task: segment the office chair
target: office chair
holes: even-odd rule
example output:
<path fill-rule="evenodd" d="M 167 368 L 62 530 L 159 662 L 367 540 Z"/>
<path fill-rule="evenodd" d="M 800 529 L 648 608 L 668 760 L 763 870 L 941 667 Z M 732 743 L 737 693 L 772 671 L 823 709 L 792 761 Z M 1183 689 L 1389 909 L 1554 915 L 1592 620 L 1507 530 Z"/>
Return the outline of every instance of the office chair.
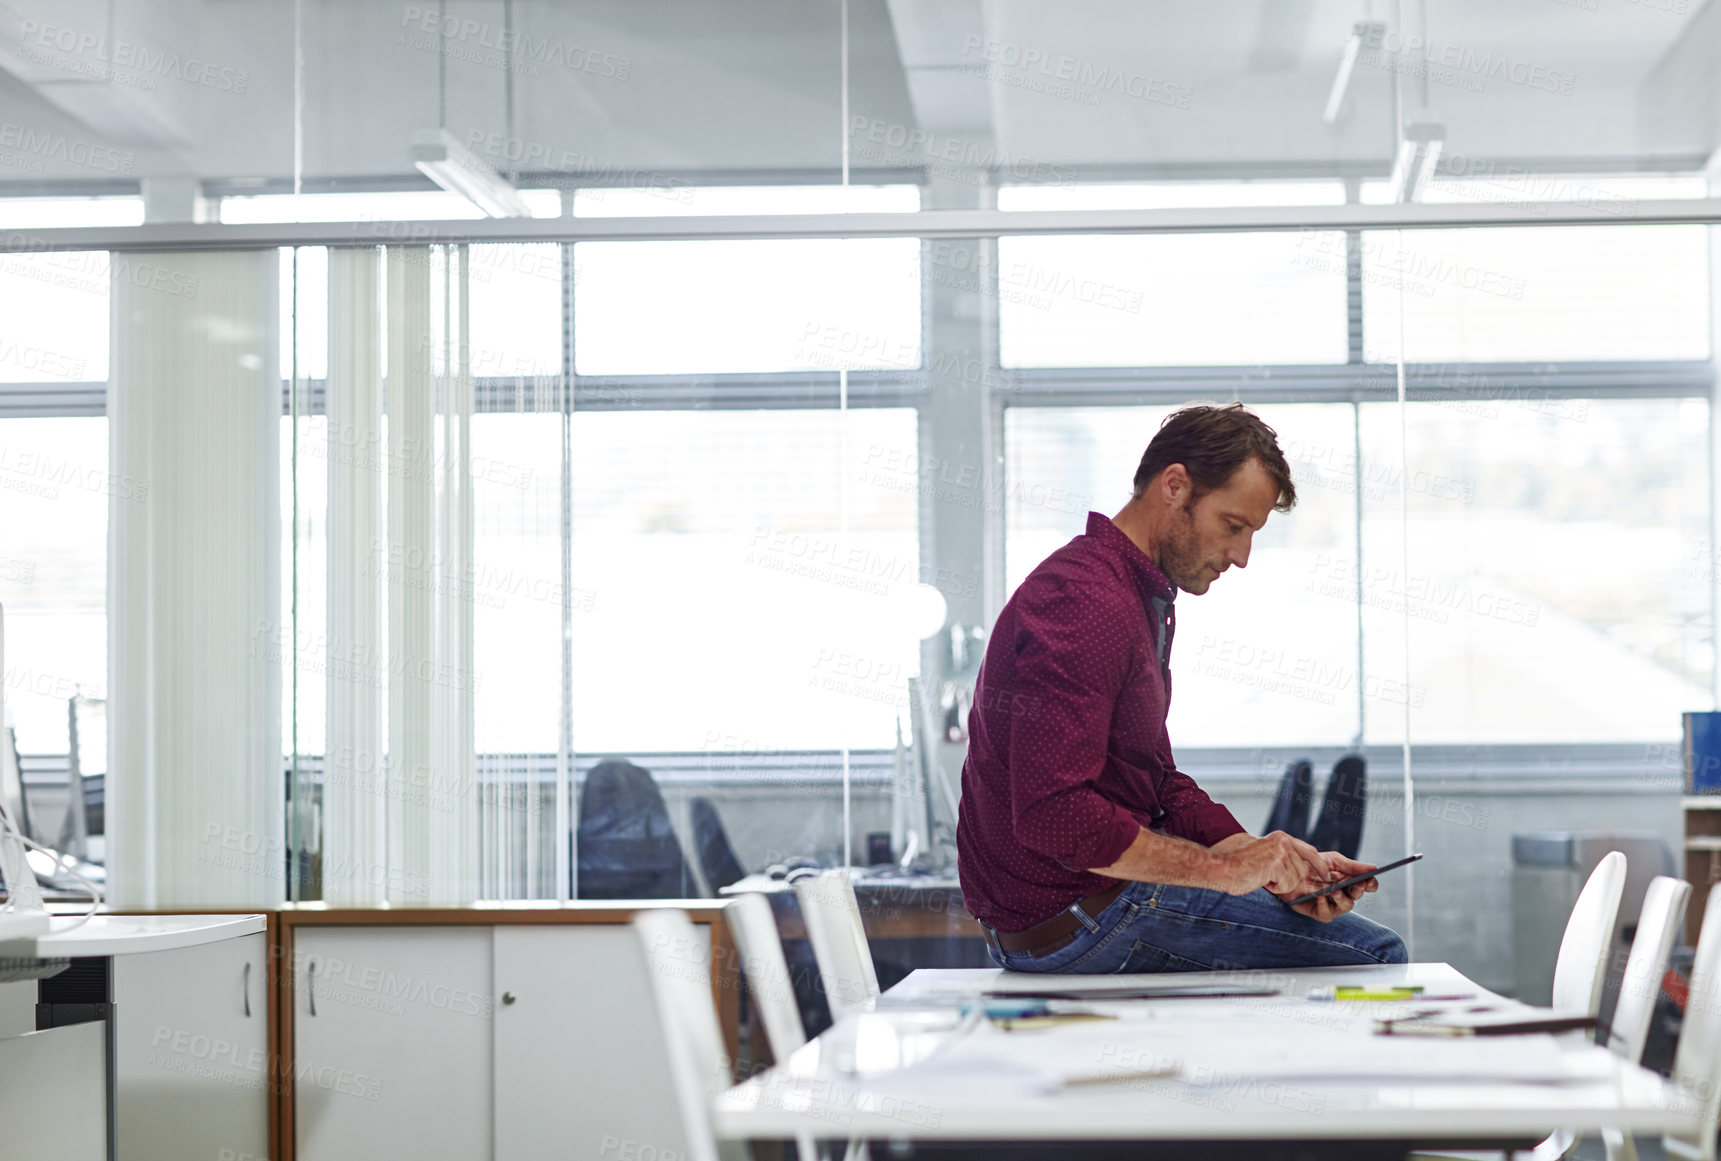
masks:
<path fill-rule="evenodd" d="M 1552 990 L 1551 1006 L 1559 1010 L 1584 1012 L 1594 1017 L 1599 1010 L 1617 914 L 1623 892 L 1626 870 L 1626 856 L 1616 851 L 1605 856 L 1591 874 L 1574 905 L 1557 955 Z"/>
<path fill-rule="evenodd" d="M 833 1020 L 838 1021 L 848 1014 L 872 1009 L 881 991 L 850 874 L 845 867 L 795 881 L 794 888 L 818 966 Z"/>
<path fill-rule="evenodd" d="M 1295 838 L 1304 839 L 1308 833 L 1312 798 L 1312 763 L 1306 759 L 1301 759 L 1287 765 L 1278 787 L 1275 799 L 1262 833 L 1268 834 L 1281 830 Z"/>
<path fill-rule="evenodd" d="M 746 894 L 732 900 L 725 909 L 725 917 L 734 936 L 748 984 L 775 1062 L 782 1064 L 808 1040 L 771 902 L 762 894 Z M 811 1133 L 798 1134 L 796 1143 L 800 1161 L 816 1161 L 821 1155 Z"/>
<path fill-rule="evenodd" d="M 86 778 L 105 774 L 105 759 L 102 752 L 105 748 L 106 734 L 105 700 L 91 698 L 78 694 L 68 700 L 68 738 L 67 807 L 56 847 L 63 853 L 83 862 L 90 858 L 89 825 Z"/>
<path fill-rule="evenodd" d="M 747 1153 L 743 1142 L 717 1140 L 712 1115 L 712 1101 L 733 1083 L 732 1065 L 725 1052 L 710 983 L 708 954 L 702 939 L 684 911 L 671 909 L 642 911 L 632 923 L 646 957 L 647 980 L 668 1059 L 672 1091 L 688 1141 L 687 1161 L 745 1161 Z"/>
<path fill-rule="evenodd" d="M 1307 841 L 1319 851 L 1336 851 L 1348 858 L 1355 859 L 1360 849 L 1366 811 L 1367 789 L 1366 762 L 1362 756 L 1353 754 L 1341 758 L 1335 765 L 1326 785 L 1320 810 Z"/>
<path fill-rule="evenodd" d="M 1662 1137 L 1666 1155 L 1693 1161 L 1716 1161 L 1718 1123 L 1721 1119 L 1721 921 L 1711 919 L 1703 924 L 1696 949 L 1685 1016 L 1675 1056 L 1672 1079 L 1689 1093 L 1698 1115 L 1694 1133 L 1688 1136 L 1671 1134 Z M 1710 889 L 1705 916 L 1721 916 L 1721 883 Z"/>
<path fill-rule="evenodd" d="M 1618 996 L 1606 1044 L 1624 1059 L 1642 1062 L 1655 1006 L 1692 889 L 1688 882 L 1666 876 L 1656 876 L 1649 885 L 1619 988 Z"/>
<path fill-rule="evenodd" d="M 714 894 L 745 877 L 745 870 L 735 854 L 716 808 L 709 798 L 701 796 L 692 798 L 689 805 L 694 844 L 706 882 Z"/>
<path fill-rule="evenodd" d="M 746 894 L 733 899 L 725 908 L 725 917 L 734 936 L 750 990 L 774 1058 L 780 1063 L 808 1041 L 773 911 L 767 898 L 760 894 Z"/>
<path fill-rule="evenodd" d="M 1582 1012 L 1594 1017 L 1599 1010 L 1613 933 L 1626 875 L 1626 858 L 1615 850 L 1604 857 L 1591 874 L 1574 905 L 1556 959 L 1551 1008 L 1564 1012 Z M 1567 1156 L 1577 1144 L 1578 1137 L 1566 1129 L 1557 1129 L 1532 1149 L 1512 1152 L 1511 1161 L 1556 1161 Z M 1453 1151 L 1409 1153 L 1406 1161 L 1496 1161 L 1504 1156 L 1499 1150 Z"/>
<path fill-rule="evenodd" d="M 599 763 L 586 775 L 578 806 L 577 844 L 578 896 L 585 899 L 641 899 L 686 898 L 697 892 L 662 795 L 650 772 L 625 760 L 611 759 Z"/>
<path fill-rule="evenodd" d="M 1656 876 L 1647 889 L 1629 956 L 1620 982 L 1619 993 L 1607 1037 L 1607 1046 L 1622 1058 L 1637 1064 L 1642 1062 L 1660 988 L 1691 890 L 1689 882 L 1665 876 Z M 1637 1161 L 1636 1145 L 1631 1135 L 1617 1129 L 1605 1129 L 1602 1134 L 1609 1161 Z"/>

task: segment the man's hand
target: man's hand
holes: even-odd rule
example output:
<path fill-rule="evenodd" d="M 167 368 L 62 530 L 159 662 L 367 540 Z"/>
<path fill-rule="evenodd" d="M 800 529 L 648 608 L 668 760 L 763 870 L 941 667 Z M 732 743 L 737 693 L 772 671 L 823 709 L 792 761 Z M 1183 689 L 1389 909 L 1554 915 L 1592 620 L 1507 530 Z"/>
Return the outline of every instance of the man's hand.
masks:
<path fill-rule="evenodd" d="M 1290 890 L 1269 889 L 1286 902 L 1337 881 L 1377 870 L 1376 865 L 1354 861 L 1334 851 L 1317 854 L 1325 869 Z M 1322 922 L 1328 922 L 1352 909 L 1364 894 L 1378 890 L 1378 879 L 1371 879 L 1292 907 L 1297 912 Z"/>
<path fill-rule="evenodd" d="M 1329 862 L 1309 844 L 1280 831 L 1276 831 L 1262 838 L 1225 844 L 1223 848 L 1224 867 L 1217 887 L 1233 895 L 1242 895 L 1261 887 L 1283 897 L 1307 892 L 1343 876 L 1329 876 Z M 1316 883 L 1315 887 L 1300 886 L 1311 881 Z M 1233 836 L 1240 841 L 1245 836 Z"/>

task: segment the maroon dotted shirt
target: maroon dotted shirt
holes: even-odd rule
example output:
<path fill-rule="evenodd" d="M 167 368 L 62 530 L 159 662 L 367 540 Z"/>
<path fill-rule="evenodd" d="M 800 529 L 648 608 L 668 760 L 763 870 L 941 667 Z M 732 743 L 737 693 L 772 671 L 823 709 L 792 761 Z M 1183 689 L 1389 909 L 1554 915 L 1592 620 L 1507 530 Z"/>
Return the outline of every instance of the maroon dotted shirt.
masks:
<path fill-rule="evenodd" d="M 1082 868 L 1110 865 L 1123 855 L 1143 826 L 1209 846 L 1245 828 L 1175 766 L 1166 726 L 1170 692 L 1169 655 L 1174 628 L 1174 587 L 1149 558 L 1104 515 L 1090 512 L 1086 532 L 1044 560 L 1020 585 L 997 619 L 977 681 L 963 774 L 958 835 L 959 869 L 965 904 L 978 919 L 997 930 L 1019 931 L 1047 920 L 1075 902 L 1116 882 Z"/>

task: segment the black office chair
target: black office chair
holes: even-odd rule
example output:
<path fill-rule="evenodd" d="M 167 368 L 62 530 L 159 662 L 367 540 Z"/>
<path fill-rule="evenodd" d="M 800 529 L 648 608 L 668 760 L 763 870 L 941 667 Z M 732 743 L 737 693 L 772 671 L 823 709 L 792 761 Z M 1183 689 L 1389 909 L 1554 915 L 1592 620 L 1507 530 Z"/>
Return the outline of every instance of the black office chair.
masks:
<path fill-rule="evenodd" d="M 578 898 L 590 899 L 631 899 L 686 898 L 698 892 L 659 789 L 649 772 L 625 760 L 611 759 L 599 763 L 587 774 L 579 802 L 577 833 Z"/>
<path fill-rule="evenodd" d="M 745 870 L 736 856 L 716 808 L 708 797 L 694 797 L 689 804 L 694 843 L 702 871 L 711 890 L 715 893 L 740 880 L 745 874 Z"/>
<path fill-rule="evenodd" d="M 1360 848 L 1366 812 L 1367 794 L 1366 762 L 1362 756 L 1353 754 L 1340 758 L 1327 782 L 1319 814 L 1308 840 L 1318 850 L 1336 852 L 1355 860 Z"/>
<path fill-rule="evenodd" d="M 1289 764 L 1283 774 L 1271 812 L 1263 831 L 1264 835 L 1280 830 L 1298 839 L 1307 838 L 1312 800 L 1312 764 L 1307 758 Z"/>

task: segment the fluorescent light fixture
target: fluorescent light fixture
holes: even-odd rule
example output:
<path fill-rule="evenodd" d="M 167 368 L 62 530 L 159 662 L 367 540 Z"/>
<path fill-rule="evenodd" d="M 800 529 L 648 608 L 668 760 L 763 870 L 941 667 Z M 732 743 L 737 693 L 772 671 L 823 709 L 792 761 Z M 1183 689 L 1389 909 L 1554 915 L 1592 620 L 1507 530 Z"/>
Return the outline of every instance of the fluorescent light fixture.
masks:
<path fill-rule="evenodd" d="M 1390 179 L 1390 187 L 1393 201 L 1402 204 L 1416 203 L 1436 173 L 1444 145 L 1444 127 L 1438 123 L 1419 122 L 1406 127 L 1395 158 Z"/>
<path fill-rule="evenodd" d="M 491 218 L 532 217 L 530 210 L 513 185 L 492 167 L 468 151 L 443 128 L 414 131 L 411 150 L 415 166 L 444 190 L 464 196 Z"/>
<path fill-rule="evenodd" d="M 1323 121 L 1330 126 L 1337 121 L 1362 47 L 1366 44 L 1379 44 L 1383 41 L 1386 27 L 1382 22 L 1360 22 L 1355 24 L 1345 46 L 1324 111 Z"/>

